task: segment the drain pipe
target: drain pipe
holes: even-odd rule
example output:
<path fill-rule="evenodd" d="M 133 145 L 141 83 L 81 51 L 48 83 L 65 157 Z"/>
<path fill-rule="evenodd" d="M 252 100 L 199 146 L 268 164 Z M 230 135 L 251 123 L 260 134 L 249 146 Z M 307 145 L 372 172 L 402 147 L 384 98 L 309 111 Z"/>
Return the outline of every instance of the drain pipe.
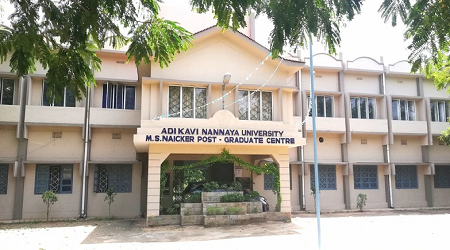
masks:
<path fill-rule="evenodd" d="M 89 138 L 90 116 L 90 105 L 91 91 L 90 86 L 87 86 L 86 104 L 85 109 L 84 130 L 84 150 L 83 154 L 82 185 L 81 210 L 80 218 L 86 218 L 86 176 L 88 164 L 89 146 Z"/>
<path fill-rule="evenodd" d="M 301 175 L 302 185 L 302 210 L 304 210 L 306 209 L 305 190 L 305 166 L 306 164 L 304 162 L 304 146 L 302 146 L 300 147 L 301 153 L 302 171 Z"/>
<path fill-rule="evenodd" d="M 390 156 L 390 144 L 389 133 L 386 147 L 386 154 L 388 166 L 389 173 L 388 174 L 389 194 L 389 203 L 391 208 L 394 208 L 393 199 L 392 180 L 392 168 Z M 385 73 L 383 72 L 382 76 L 381 74 L 382 84 L 382 89 L 383 95 L 386 95 L 386 86 Z M 386 100 L 386 105 L 388 105 L 388 103 Z M 392 132 L 388 130 L 388 133 Z M 389 118 L 389 114 L 388 113 L 388 118 Z M 388 119 L 388 123 L 389 121 L 390 119 Z"/>

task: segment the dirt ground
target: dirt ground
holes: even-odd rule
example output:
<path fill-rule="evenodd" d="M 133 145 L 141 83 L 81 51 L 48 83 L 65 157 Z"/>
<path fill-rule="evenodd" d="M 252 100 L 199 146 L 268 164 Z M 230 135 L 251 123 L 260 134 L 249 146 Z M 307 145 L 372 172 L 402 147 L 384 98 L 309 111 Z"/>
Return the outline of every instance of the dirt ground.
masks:
<path fill-rule="evenodd" d="M 263 249 L 275 248 L 279 245 L 300 244 L 303 249 L 317 249 L 317 224 L 315 213 L 294 213 L 292 217 L 292 223 L 278 222 L 270 222 L 258 224 L 212 228 L 205 228 L 201 226 L 182 226 L 146 227 L 144 219 L 92 220 L 80 220 L 41 222 L 0 223 L 0 249 L 149 249 L 208 249 L 241 249 L 232 247 L 228 244 L 249 244 L 253 247 L 259 246 Z M 444 227 L 447 234 L 450 221 L 450 209 L 398 210 L 387 209 L 374 211 L 330 213 L 321 214 L 322 229 L 325 240 L 323 245 L 338 249 L 339 244 L 344 244 L 342 240 L 351 235 L 355 236 L 360 234 L 359 239 L 371 240 L 373 238 L 384 239 L 390 239 L 391 235 L 402 237 L 397 231 L 415 229 L 408 233 L 417 234 L 419 242 L 414 245 L 410 238 L 409 243 L 415 250 L 428 236 L 435 243 L 441 239 L 440 229 Z M 355 249 L 350 246 L 356 241 L 351 241 L 342 246 L 348 249 Z M 409 239 L 410 235 L 404 234 L 405 239 Z M 366 233 L 373 236 L 367 238 Z"/>

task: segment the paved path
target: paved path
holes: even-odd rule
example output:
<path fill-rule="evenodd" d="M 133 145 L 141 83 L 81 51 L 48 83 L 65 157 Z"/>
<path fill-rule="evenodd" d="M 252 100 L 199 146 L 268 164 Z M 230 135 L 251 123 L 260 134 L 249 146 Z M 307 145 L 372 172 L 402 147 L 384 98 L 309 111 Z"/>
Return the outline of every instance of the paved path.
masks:
<path fill-rule="evenodd" d="M 146 228 L 143 220 L 88 221 L 78 222 L 65 222 L 29 224 L 0 224 L 0 249 L 153 249 L 213 250 L 226 249 L 272 249 L 277 250 L 281 247 L 296 249 L 317 249 L 317 231 L 315 215 L 301 214 L 293 216 L 292 223 L 274 222 L 259 224 L 218 228 L 206 228 L 194 226 L 186 227 L 177 227 L 173 226 L 153 228 Z M 341 214 L 323 215 L 321 220 L 322 234 L 322 249 L 362 249 L 366 250 L 377 249 L 450 249 L 448 238 L 450 237 L 450 210 L 445 210 L 424 212 L 388 212 Z"/>

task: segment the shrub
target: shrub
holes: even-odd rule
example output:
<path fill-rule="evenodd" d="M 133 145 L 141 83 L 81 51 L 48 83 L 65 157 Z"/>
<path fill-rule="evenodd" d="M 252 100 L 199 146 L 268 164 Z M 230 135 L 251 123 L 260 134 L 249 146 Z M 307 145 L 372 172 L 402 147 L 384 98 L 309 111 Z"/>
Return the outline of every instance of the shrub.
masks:
<path fill-rule="evenodd" d="M 253 198 L 257 198 L 261 195 L 256 191 L 251 191 L 249 194 L 250 197 Z"/>
<path fill-rule="evenodd" d="M 366 204 L 367 199 L 367 195 L 365 194 L 360 193 L 359 195 L 358 193 L 357 200 L 357 209 L 358 207 L 361 212 L 362 212 L 363 208 Z"/>
<path fill-rule="evenodd" d="M 111 204 L 116 200 L 114 199 L 117 194 L 118 193 L 115 193 L 113 189 L 108 188 L 106 191 L 106 195 L 104 199 L 104 201 L 107 201 L 108 205 L 108 210 L 109 208 L 108 212 L 109 212 L 108 216 L 111 217 Z"/>
<path fill-rule="evenodd" d="M 201 201 L 201 193 L 193 193 L 189 194 L 185 195 L 185 196 L 183 200 L 186 203 L 200 203 Z"/>
<path fill-rule="evenodd" d="M 220 200 L 222 201 L 220 202 L 243 202 L 244 200 L 244 196 L 240 194 L 226 194 L 228 195 L 221 196 Z"/>
<path fill-rule="evenodd" d="M 171 215 L 174 214 L 178 214 L 178 211 L 180 207 L 180 204 L 175 204 L 171 207 L 166 209 L 167 213 Z"/>
<path fill-rule="evenodd" d="M 46 191 L 45 191 L 42 196 L 43 201 L 47 206 L 47 221 L 49 220 L 50 208 L 54 203 L 58 201 L 58 198 L 54 192 L 50 190 Z"/>
<path fill-rule="evenodd" d="M 236 181 L 232 183 L 228 186 L 228 190 L 237 191 L 242 191 L 242 184 L 239 182 Z"/>
<path fill-rule="evenodd" d="M 244 209 L 241 207 L 228 207 L 226 213 L 226 214 L 231 215 L 244 214 Z"/>
<path fill-rule="evenodd" d="M 224 213 L 223 209 L 219 207 L 208 207 L 207 210 L 207 215 L 223 215 Z"/>
<path fill-rule="evenodd" d="M 205 183 L 203 187 L 203 191 L 206 192 L 212 192 L 210 191 L 216 190 L 220 188 L 219 184 L 216 182 L 212 181 L 212 182 Z"/>

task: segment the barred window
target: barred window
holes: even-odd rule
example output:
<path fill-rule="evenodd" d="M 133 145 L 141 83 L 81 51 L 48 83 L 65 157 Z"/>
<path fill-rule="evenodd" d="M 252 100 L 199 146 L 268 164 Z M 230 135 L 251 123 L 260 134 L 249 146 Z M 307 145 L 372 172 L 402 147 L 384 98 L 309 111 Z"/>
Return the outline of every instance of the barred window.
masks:
<path fill-rule="evenodd" d="M 253 91 L 243 90 L 239 90 L 238 95 L 239 120 L 255 120 L 272 121 L 273 110 L 272 97 L 272 92 Z"/>
<path fill-rule="evenodd" d="M 434 187 L 437 188 L 450 188 L 450 165 L 436 165 L 435 168 L 434 183 Z"/>
<path fill-rule="evenodd" d="M 0 164 L 0 194 L 7 194 L 8 178 L 8 164 Z"/>
<path fill-rule="evenodd" d="M 94 192 L 99 193 L 106 193 L 107 190 L 110 189 L 117 193 L 132 193 L 132 164 L 126 165 L 96 165 L 94 171 Z"/>
<path fill-rule="evenodd" d="M 353 172 L 354 174 L 354 189 L 378 189 L 378 181 L 377 166 L 354 166 Z"/>
<path fill-rule="evenodd" d="M 42 101 L 42 105 L 45 106 L 49 106 L 70 107 L 75 107 L 76 105 L 76 101 L 74 93 L 70 90 L 66 88 L 64 88 L 60 91 L 60 95 L 61 99 L 59 100 L 50 101 L 48 98 L 47 93 L 49 90 L 49 86 L 43 81 Z"/>
<path fill-rule="evenodd" d="M 396 176 L 395 174 L 396 189 L 417 189 L 418 187 L 417 166 L 411 165 L 406 165 L 402 166 L 395 166 L 395 168 Z"/>
<path fill-rule="evenodd" d="M 272 173 L 266 174 L 265 172 L 264 177 L 264 190 L 273 190 L 274 181 L 274 177 Z"/>
<path fill-rule="evenodd" d="M 135 86 L 125 85 L 118 83 L 109 82 L 104 84 L 103 83 L 102 104 L 102 108 L 113 109 L 124 109 L 135 110 Z"/>
<path fill-rule="evenodd" d="M 322 190 L 335 190 L 337 189 L 336 182 L 336 166 L 330 165 L 319 165 L 318 167 L 319 181 L 319 189 Z M 315 176 L 314 165 L 310 165 L 310 173 L 311 178 L 310 180 L 311 184 L 311 188 L 315 187 Z"/>
<path fill-rule="evenodd" d="M 73 166 L 69 165 L 54 165 L 40 164 L 36 166 L 35 192 L 35 194 L 41 194 L 49 190 L 53 191 L 55 193 L 59 193 L 63 194 L 68 193 L 72 193 L 73 173 Z"/>
<path fill-rule="evenodd" d="M 194 118 L 206 118 L 206 100 L 207 102 L 206 93 L 206 88 L 190 87 L 173 86 L 169 86 L 169 108 L 168 112 L 171 117 Z"/>

